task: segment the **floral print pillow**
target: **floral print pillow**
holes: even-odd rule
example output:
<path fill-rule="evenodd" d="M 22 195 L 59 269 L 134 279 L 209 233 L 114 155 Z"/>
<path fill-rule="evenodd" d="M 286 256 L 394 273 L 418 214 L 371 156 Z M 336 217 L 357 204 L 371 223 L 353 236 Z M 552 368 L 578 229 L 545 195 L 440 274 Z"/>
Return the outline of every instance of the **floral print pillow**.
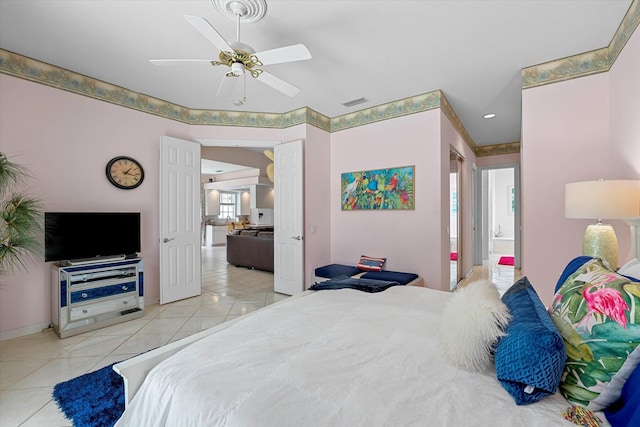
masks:
<path fill-rule="evenodd" d="M 610 386 L 612 379 L 622 369 L 626 362 L 637 364 L 637 358 L 628 358 L 640 343 L 640 284 L 617 274 L 606 266 L 597 257 L 580 266 L 558 289 L 550 307 L 549 312 L 564 340 L 567 352 L 567 358 L 559 390 L 569 401 L 586 406 L 592 410 L 602 410 L 615 398 L 616 390 L 611 390 L 614 386 Z M 634 369 L 626 364 L 625 371 Z"/>

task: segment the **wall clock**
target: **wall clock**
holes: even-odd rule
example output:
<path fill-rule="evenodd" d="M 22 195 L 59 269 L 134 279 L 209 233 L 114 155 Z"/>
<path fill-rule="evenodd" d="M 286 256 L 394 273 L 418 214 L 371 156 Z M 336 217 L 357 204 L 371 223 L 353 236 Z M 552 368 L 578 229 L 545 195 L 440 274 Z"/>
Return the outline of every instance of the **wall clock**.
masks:
<path fill-rule="evenodd" d="M 106 166 L 106 175 L 110 182 L 115 186 L 121 189 L 133 189 L 138 187 L 144 179 L 144 171 L 140 163 L 134 159 L 126 156 L 117 156 L 109 161 Z"/>

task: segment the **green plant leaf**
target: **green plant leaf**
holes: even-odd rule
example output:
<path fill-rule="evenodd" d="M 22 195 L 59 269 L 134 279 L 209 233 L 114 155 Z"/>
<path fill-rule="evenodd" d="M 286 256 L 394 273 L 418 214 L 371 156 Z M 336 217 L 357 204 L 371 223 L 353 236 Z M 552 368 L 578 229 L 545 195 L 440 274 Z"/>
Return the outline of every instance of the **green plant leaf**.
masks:
<path fill-rule="evenodd" d="M 592 400 L 599 396 L 599 393 L 596 393 L 576 385 L 572 385 L 564 383 L 560 385 L 560 389 L 567 398 L 572 401 L 586 406 Z"/>
<path fill-rule="evenodd" d="M 42 254 L 43 208 L 41 200 L 22 193 L 12 191 L 12 187 L 19 185 L 25 182 L 29 175 L 26 169 L 10 161 L 4 154 L 0 153 L 0 194 L 1 198 L 0 203 L 0 275 L 17 268 L 26 270 L 28 262 L 33 260 Z"/>

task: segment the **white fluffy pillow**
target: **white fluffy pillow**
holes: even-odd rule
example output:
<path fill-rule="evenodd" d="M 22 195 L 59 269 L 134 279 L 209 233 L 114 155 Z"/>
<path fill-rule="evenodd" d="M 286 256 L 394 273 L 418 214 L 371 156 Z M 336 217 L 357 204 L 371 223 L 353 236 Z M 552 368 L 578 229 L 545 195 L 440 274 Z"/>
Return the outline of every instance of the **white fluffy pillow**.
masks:
<path fill-rule="evenodd" d="M 455 292 L 444 310 L 438 337 L 446 359 L 456 366 L 471 371 L 483 371 L 490 366 L 493 355 L 493 346 L 500 337 L 505 335 L 504 331 L 510 319 L 510 315 L 507 307 L 502 301 L 498 291 L 493 283 L 486 280 L 471 283 Z"/>

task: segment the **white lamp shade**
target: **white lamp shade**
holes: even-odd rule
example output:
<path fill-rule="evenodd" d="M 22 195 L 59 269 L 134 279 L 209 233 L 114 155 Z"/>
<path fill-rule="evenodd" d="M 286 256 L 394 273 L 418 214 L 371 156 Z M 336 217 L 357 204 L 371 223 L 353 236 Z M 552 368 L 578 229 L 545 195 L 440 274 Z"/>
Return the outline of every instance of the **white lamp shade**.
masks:
<path fill-rule="evenodd" d="M 634 180 L 602 180 L 568 183 L 565 187 L 565 218 L 596 219 L 614 219 L 634 217 L 640 216 L 640 181 Z"/>

